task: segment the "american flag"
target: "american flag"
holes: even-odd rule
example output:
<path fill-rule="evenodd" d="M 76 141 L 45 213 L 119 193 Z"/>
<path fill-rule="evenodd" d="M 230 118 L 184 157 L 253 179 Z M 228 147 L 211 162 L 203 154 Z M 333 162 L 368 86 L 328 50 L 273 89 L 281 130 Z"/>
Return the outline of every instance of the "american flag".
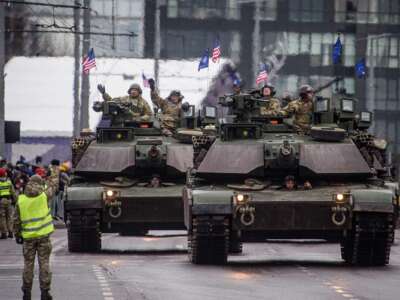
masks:
<path fill-rule="evenodd" d="M 148 80 L 143 72 L 142 73 L 143 86 L 147 88 L 150 87 Z"/>
<path fill-rule="evenodd" d="M 215 64 L 218 61 L 221 55 L 221 53 L 220 44 L 218 40 L 215 40 L 214 47 L 212 51 L 212 60 Z"/>
<path fill-rule="evenodd" d="M 85 74 L 89 74 L 90 69 L 96 67 L 95 55 L 94 52 L 93 48 L 91 48 L 88 53 L 88 54 L 84 59 L 82 65 L 83 71 Z"/>
<path fill-rule="evenodd" d="M 256 83 L 257 85 L 262 82 L 268 80 L 268 76 L 267 69 L 265 64 L 262 64 L 260 68 L 260 70 L 257 77 L 256 78 Z"/>

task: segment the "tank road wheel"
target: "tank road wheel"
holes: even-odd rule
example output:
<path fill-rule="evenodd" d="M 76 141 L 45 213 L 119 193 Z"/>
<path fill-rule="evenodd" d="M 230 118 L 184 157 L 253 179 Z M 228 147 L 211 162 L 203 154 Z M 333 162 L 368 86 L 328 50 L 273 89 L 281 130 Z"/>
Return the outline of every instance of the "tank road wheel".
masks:
<path fill-rule="evenodd" d="M 71 252 L 97 252 L 101 250 L 101 243 L 100 220 L 100 212 L 91 208 L 86 210 L 75 210 L 67 212 L 68 243 L 68 250 Z"/>
<path fill-rule="evenodd" d="M 232 230 L 230 235 L 229 244 L 229 253 L 235 254 L 239 254 L 243 252 L 243 244 L 241 240 L 241 232 L 239 231 L 234 231 Z"/>
<path fill-rule="evenodd" d="M 377 213 L 357 213 L 354 217 L 353 227 L 349 234 L 341 243 L 341 248 L 342 258 L 348 263 L 354 265 L 362 265 L 369 266 L 373 265 L 378 266 L 382 266 L 388 264 L 389 262 L 391 246 L 394 236 L 393 215 L 391 214 Z"/>
<path fill-rule="evenodd" d="M 192 229 L 188 236 L 189 242 L 189 258 L 192 263 L 197 264 L 207 264 L 218 265 L 225 264 L 227 260 L 229 245 L 229 222 L 228 218 L 221 216 L 216 217 L 206 216 L 193 218 Z"/>

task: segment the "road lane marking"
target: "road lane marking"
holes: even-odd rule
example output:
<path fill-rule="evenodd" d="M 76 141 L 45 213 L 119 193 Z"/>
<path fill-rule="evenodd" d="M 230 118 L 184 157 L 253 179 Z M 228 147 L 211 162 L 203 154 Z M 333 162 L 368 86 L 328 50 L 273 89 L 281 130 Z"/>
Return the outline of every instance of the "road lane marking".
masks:
<path fill-rule="evenodd" d="M 92 269 L 95 276 L 101 288 L 101 292 L 104 299 L 105 300 L 114 300 L 113 294 L 111 288 L 110 288 L 106 278 L 106 275 L 103 269 L 95 265 L 92 265 Z"/>
<path fill-rule="evenodd" d="M 335 284 L 329 281 L 325 280 L 323 280 L 317 276 L 317 274 L 311 271 L 306 267 L 301 265 L 297 265 L 297 268 L 308 276 L 313 278 L 316 280 L 321 282 L 321 284 L 332 289 L 333 290 L 339 295 L 347 299 L 352 300 L 358 300 L 358 298 L 356 298 L 348 291 L 343 287 L 339 285 L 335 285 Z"/>

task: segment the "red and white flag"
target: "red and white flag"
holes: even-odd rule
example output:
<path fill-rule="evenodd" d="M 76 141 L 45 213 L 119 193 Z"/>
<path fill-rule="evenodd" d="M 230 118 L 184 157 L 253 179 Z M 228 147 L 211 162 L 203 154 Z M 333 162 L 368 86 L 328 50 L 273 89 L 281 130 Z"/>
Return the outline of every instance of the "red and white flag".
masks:
<path fill-rule="evenodd" d="M 215 40 L 214 47 L 212 51 L 212 60 L 215 64 L 220 58 L 221 54 L 220 44 L 218 40 Z"/>
<path fill-rule="evenodd" d="M 143 86 L 147 88 L 150 87 L 148 80 L 143 72 L 142 73 Z"/>
<path fill-rule="evenodd" d="M 90 69 L 96 67 L 95 55 L 94 52 L 93 48 L 91 48 L 88 53 L 88 54 L 84 59 L 82 63 L 82 69 L 85 74 L 89 74 Z"/>
<path fill-rule="evenodd" d="M 268 75 L 267 71 L 266 66 L 265 64 L 262 64 L 259 72 L 256 78 L 256 83 L 257 85 L 263 82 L 269 81 L 268 80 Z"/>

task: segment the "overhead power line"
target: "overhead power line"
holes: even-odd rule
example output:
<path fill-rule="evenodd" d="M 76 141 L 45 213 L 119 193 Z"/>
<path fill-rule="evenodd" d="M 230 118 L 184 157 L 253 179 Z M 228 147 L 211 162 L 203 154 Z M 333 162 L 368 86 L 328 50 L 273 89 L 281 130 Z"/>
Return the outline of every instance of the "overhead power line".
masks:
<path fill-rule="evenodd" d="M 55 33 L 72 34 L 85 35 L 83 34 L 88 33 L 91 35 L 112 36 L 125 36 L 132 37 L 137 36 L 137 34 L 133 32 L 127 33 L 122 33 L 102 32 L 97 32 L 89 31 L 91 32 L 80 31 L 76 31 L 70 30 L 72 31 L 66 30 L 25 30 L 11 29 L 7 29 L 6 32 L 13 33 L 17 32 L 22 33 Z"/>
<path fill-rule="evenodd" d="M 80 5 L 74 5 L 54 4 L 48 3 L 34 2 L 26 1 L 8 0 L 0 0 L 0 3 L 12 4 L 29 5 L 42 6 L 58 8 L 62 8 L 81 9 L 89 9 L 88 7 Z"/>

